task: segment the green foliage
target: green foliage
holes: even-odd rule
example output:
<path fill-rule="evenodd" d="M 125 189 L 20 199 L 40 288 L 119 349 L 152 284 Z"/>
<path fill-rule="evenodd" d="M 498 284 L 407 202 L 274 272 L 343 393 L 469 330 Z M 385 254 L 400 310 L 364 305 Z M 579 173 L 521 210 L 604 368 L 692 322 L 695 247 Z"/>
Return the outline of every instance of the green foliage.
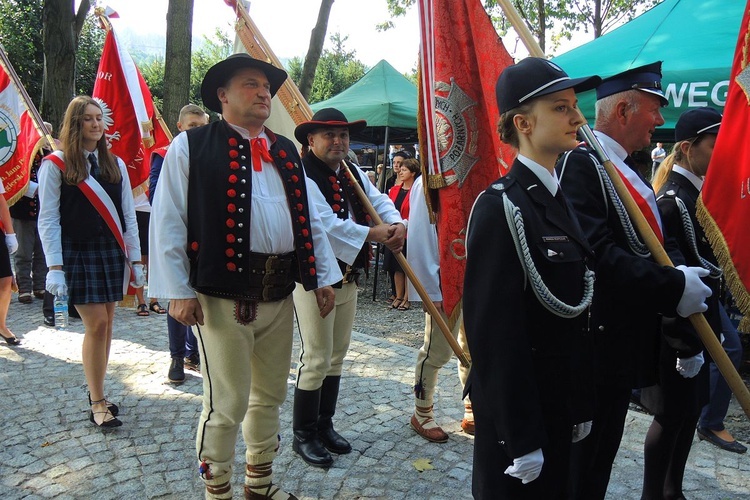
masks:
<path fill-rule="evenodd" d="M 349 37 L 343 37 L 337 32 L 328 37 L 333 46 L 332 50 L 324 49 L 316 69 L 315 77 L 308 101 L 311 104 L 331 98 L 349 87 L 364 76 L 367 69 L 365 65 L 356 58 L 356 51 L 347 51 L 344 44 Z M 289 61 L 287 69 L 290 78 L 298 84 L 301 78 L 303 63 L 302 58 L 296 57 Z"/>
<path fill-rule="evenodd" d="M 153 102 L 159 110 L 163 109 L 164 87 L 165 63 L 164 58 L 150 58 L 145 62 L 141 62 L 137 63 L 138 68 L 147 84 L 152 95 Z"/>
<path fill-rule="evenodd" d="M 10 61 L 33 102 L 39 103 L 41 99 L 43 74 L 42 20 L 41 16 L 42 4 L 41 0 L 3 0 L 0 4 L 0 41 Z"/>
<path fill-rule="evenodd" d="M 3 0 L 0 4 L 0 40 L 15 70 L 33 102 L 38 106 L 41 100 L 44 73 L 43 69 L 42 0 Z M 106 33 L 99 27 L 95 16 L 89 15 L 85 20 L 78 43 L 78 49 L 76 55 L 76 67 L 75 90 L 77 94 L 91 95 Z"/>

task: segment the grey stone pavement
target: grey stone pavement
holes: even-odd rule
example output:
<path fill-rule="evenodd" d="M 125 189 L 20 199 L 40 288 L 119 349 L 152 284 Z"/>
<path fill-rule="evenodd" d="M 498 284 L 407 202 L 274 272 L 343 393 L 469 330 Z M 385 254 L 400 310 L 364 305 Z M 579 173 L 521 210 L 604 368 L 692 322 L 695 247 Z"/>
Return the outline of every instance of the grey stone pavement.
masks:
<path fill-rule="evenodd" d="M 42 326 L 41 301 L 35 300 L 33 305 L 19 305 L 14 295 L 7 324 L 24 342 L 15 348 L 0 345 L 0 499 L 198 499 L 203 497 L 194 451 L 194 435 L 201 404 L 201 377 L 188 371 L 186 382 L 178 387 L 165 382 L 169 359 L 165 315 L 137 317 L 132 308 L 118 308 L 106 386 L 108 398 L 120 404 L 123 427 L 104 433 L 87 420 L 86 390 L 81 363 L 82 322 L 74 320 L 66 332 Z M 288 398 L 281 411 L 281 452 L 274 465 L 276 481 L 302 499 L 445 499 L 470 498 L 473 438 L 461 432 L 459 424 L 462 414 L 459 385 L 454 364 L 442 369 L 436 404 L 437 420 L 451 436 L 447 444 L 432 444 L 417 436 L 408 425 L 413 403 L 411 391 L 415 350 L 355 332 L 345 365 L 339 409 L 335 420 L 338 430 L 353 443 L 353 453 L 336 457 L 334 466 L 326 471 L 306 466 L 291 450 L 291 402 L 295 368 L 291 368 Z M 750 456 L 729 453 L 695 440 L 685 478 L 685 493 L 689 499 L 750 499 Z M 611 482 L 607 499 L 639 499 L 643 460 L 643 439 L 651 417 L 631 411 Z M 239 438 L 234 481 L 236 498 L 241 495 L 244 447 Z M 418 473 L 413 464 L 418 459 L 429 459 L 434 469 Z"/>

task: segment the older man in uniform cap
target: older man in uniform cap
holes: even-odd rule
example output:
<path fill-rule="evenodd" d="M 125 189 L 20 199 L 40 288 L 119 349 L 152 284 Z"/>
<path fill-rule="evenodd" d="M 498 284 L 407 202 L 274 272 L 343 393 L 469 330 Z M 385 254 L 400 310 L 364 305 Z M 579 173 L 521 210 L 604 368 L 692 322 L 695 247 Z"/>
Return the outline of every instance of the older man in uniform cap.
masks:
<path fill-rule="evenodd" d="M 335 306 L 333 312 L 323 319 L 318 315 L 315 295 L 299 284 L 293 293 L 301 340 L 301 349 L 294 400 L 293 421 L 294 439 L 293 448 L 308 464 L 319 467 L 328 467 L 334 463 L 330 453 L 345 454 L 351 451 L 350 443 L 334 430 L 332 420 L 337 404 L 343 361 L 349 346 L 357 301 L 357 280 L 369 261 L 369 240 L 384 243 L 393 251 L 401 251 L 406 233 L 405 224 L 390 198 L 377 190 L 360 169 L 347 161 L 348 171 L 343 166 L 349 147 L 349 134 L 359 132 L 367 125 L 364 120 L 349 122 L 341 111 L 333 108 L 325 108 L 316 112 L 312 119 L 297 126 L 295 136 L 301 144 L 309 145 L 308 151 L 302 159 L 308 182 L 310 196 L 318 208 L 344 278 L 335 285 Z M 371 219 L 356 192 L 354 183 L 358 184 L 385 223 L 371 226 Z"/>
<path fill-rule="evenodd" d="M 333 309 L 334 292 L 330 286 L 342 278 L 315 206 L 309 202 L 305 176 L 294 143 L 263 126 L 270 114 L 271 99 L 287 76 L 284 71 L 244 54 L 235 54 L 209 68 L 200 87 L 204 105 L 223 116 L 223 120 L 177 135 L 167 152 L 155 197 L 151 233 L 151 295 L 170 299 L 170 314 L 182 324 L 198 327 L 204 395 L 196 442 L 200 473 L 206 487 L 206 499 L 232 499 L 231 475 L 237 432 L 241 423 L 246 449 L 245 499 L 296 499 L 273 484 L 272 463 L 279 447 L 279 408 L 285 399 L 292 347 L 293 317 L 292 291 L 297 280 L 314 293 L 319 315 L 324 317 Z"/>
<path fill-rule="evenodd" d="M 663 242 L 677 268 L 663 267 L 653 261 L 598 160 L 588 147 L 584 146 L 565 154 L 557 164 L 561 187 L 574 208 L 580 223 L 596 255 L 596 285 L 591 309 L 590 328 L 594 337 L 596 381 L 596 404 L 591 433 L 588 438 L 573 445 L 571 464 L 571 499 L 604 499 L 612 467 L 621 439 L 632 388 L 652 385 L 655 381 L 655 360 L 659 329 L 659 314 L 684 317 L 706 310 L 705 299 L 712 292 L 699 279 L 707 273 L 703 268 L 686 267 L 674 241 L 664 234 L 652 188 L 631 165 L 630 153 L 648 146 L 655 128 L 665 123 L 659 109 L 668 103 L 661 89 L 661 61 L 628 70 L 603 80 L 597 88 L 596 119 L 596 135 L 654 231 Z"/>

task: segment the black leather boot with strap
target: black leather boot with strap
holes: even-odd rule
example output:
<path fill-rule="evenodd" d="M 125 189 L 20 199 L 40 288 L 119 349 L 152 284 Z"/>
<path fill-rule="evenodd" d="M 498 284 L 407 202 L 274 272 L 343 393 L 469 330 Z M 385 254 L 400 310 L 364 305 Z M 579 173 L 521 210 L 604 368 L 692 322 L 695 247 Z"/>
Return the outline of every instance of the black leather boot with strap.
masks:
<path fill-rule="evenodd" d="M 296 388 L 294 396 L 293 411 L 293 450 L 301 456 L 304 461 L 313 466 L 326 468 L 332 465 L 333 459 L 321 442 L 318 436 L 318 416 L 321 398 L 321 390 L 309 391 Z"/>
<path fill-rule="evenodd" d="M 332 418 L 335 413 L 339 391 L 340 381 L 341 376 L 329 376 L 324 379 L 321 390 L 319 415 L 317 423 L 318 435 L 320 440 L 325 448 L 329 451 L 338 454 L 346 454 L 351 452 L 352 448 L 349 442 L 333 429 Z"/>

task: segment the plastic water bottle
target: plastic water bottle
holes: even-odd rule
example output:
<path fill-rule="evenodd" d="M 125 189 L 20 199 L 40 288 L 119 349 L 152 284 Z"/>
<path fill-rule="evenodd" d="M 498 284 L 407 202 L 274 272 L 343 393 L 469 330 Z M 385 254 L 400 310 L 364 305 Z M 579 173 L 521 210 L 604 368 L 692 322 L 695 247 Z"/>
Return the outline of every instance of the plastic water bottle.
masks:
<path fill-rule="evenodd" d="M 67 296 L 63 295 L 56 295 L 54 299 L 54 313 L 55 325 L 56 329 L 60 330 L 64 330 L 67 328 L 68 314 L 68 300 Z"/>

